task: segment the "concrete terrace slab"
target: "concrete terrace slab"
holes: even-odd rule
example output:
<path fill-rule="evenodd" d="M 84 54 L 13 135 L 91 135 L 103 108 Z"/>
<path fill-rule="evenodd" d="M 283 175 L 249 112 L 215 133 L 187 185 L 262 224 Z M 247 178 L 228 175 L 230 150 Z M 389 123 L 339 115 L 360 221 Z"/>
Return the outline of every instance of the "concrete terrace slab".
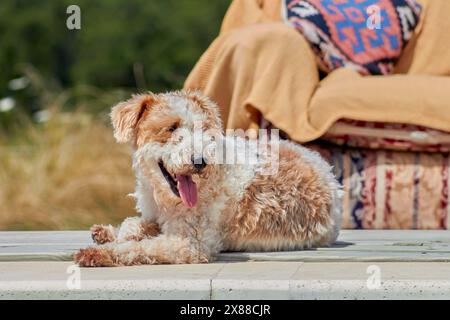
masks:
<path fill-rule="evenodd" d="M 0 262 L 0 299 L 196 299 L 200 300 L 217 299 L 444 299 L 450 299 L 450 268 L 448 263 L 396 263 L 382 262 L 375 265 L 380 271 L 381 280 L 379 286 L 367 286 L 371 281 L 367 271 L 371 263 L 342 262 L 334 263 L 269 262 L 214 263 L 205 265 L 147 266 L 112 268 L 94 268 L 80 269 L 80 288 L 71 287 L 72 263 L 68 262 Z"/>
<path fill-rule="evenodd" d="M 261 263 L 253 262 L 242 262 L 226 264 L 212 281 L 212 299 L 246 299 L 251 296 L 257 295 L 257 299 L 290 299 L 289 283 L 294 274 L 298 271 L 302 264 L 301 262 L 295 262 L 287 263 L 270 261 Z"/>
<path fill-rule="evenodd" d="M 420 262 L 407 263 L 403 262 L 398 263 L 394 262 L 368 263 L 355 262 L 351 263 L 304 263 L 300 269 L 294 274 L 290 281 L 290 294 L 292 299 L 401 299 L 450 299 L 450 263 Z M 373 281 L 375 272 L 379 272 L 380 280 L 379 285 Z"/>
<path fill-rule="evenodd" d="M 363 262 L 413 262 L 418 261 L 450 262 L 450 231 L 376 230 L 343 230 L 336 244 L 329 248 L 320 248 L 312 250 L 284 252 L 249 253 L 235 252 L 221 253 L 218 261 L 287 261 L 310 262 L 356 261 Z M 0 232 L 0 261 L 71 261 L 73 253 L 80 248 L 93 245 L 88 231 L 36 231 L 34 232 Z"/>
<path fill-rule="evenodd" d="M 0 266 L 0 299 L 197 299 L 201 300 L 210 299 L 211 293 L 211 279 L 224 267 L 219 264 L 188 265 L 188 267 L 181 265 L 169 265 L 139 266 L 119 268 L 87 268 L 79 269 L 80 289 L 76 288 L 67 283 L 75 273 L 71 262 L 2 262 Z"/>
<path fill-rule="evenodd" d="M 89 233 L 82 231 L 58 232 L 0 232 L 0 299 L 201 299 L 390 299 L 450 299 L 450 231 L 343 231 L 337 243 L 333 247 L 314 250 L 270 253 L 222 253 L 216 263 L 197 265 L 160 265 L 117 268 L 76 268 L 71 261 L 72 254 L 80 248 L 91 244 Z M 80 279 L 80 288 L 73 287 L 74 279 Z"/>

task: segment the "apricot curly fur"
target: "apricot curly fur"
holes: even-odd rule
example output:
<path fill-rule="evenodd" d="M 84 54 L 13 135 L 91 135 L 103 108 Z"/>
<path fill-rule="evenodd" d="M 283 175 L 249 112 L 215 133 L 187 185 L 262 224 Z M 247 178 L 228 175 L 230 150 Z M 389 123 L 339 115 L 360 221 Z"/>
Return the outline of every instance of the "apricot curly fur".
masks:
<path fill-rule="evenodd" d="M 115 137 L 119 143 L 129 143 L 134 147 L 133 166 L 136 176 L 136 188 L 133 194 L 139 216 L 125 219 L 118 228 L 96 225 L 92 227 L 92 237 L 98 245 L 79 251 L 73 259 L 82 267 L 124 266 L 146 264 L 206 263 L 213 261 L 219 252 L 225 250 L 260 251 L 293 250 L 330 245 L 336 240 L 341 225 L 341 212 L 339 204 L 342 194 L 341 187 L 334 177 L 331 167 L 316 153 L 292 142 L 272 140 L 266 143 L 267 149 L 262 151 L 258 149 L 256 140 L 224 135 L 217 105 L 198 92 L 188 91 L 179 91 L 160 94 L 152 93 L 137 95 L 113 108 L 111 114 Z M 210 154 L 205 151 L 210 145 L 219 150 L 236 150 L 238 155 L 253 155 L 258 160 L 254 163 L 229 164 L 210 161 Z M 194 206 L 187 205 L 180 193 L 180 176 L 189 180 Z M 205 149 L 200 150 L 206 166 L 196 166 L 192 160 L 199 152 L 183 132 L 205 144 Z M 194 134 L 199 128 L 202 133 L 199 137 Z M 267 169 L 277 168 L 267 175 Z"/>

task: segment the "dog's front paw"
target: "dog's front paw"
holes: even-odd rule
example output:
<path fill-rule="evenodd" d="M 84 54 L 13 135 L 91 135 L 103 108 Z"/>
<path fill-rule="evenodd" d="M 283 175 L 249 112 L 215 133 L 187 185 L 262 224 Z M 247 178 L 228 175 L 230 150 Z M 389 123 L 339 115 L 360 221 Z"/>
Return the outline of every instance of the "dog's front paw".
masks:
<path fill-rule="evenodd" d="M 90 230 L 91 232 L 91 236 L 93 240 L 96 244 L 102 244 L 115 241 L 116 239 L 114 229 L 115 228 L 110 225 L 107 226 L 103 225 L 93 225 Z"/>
<path fill-rule="evenodd" d="M 141 223 L 142 231 L 144 238 L 150 238 L 158 236 L 161 232 L 161 230 L 158 224 L 154 222 L 146 221 L 144 221 Z"/>
<path fill-rule="evenodd" d="M 114 261 L 113 254 L 112 250 L 107 248 L 101 247 L 90 247 L 85 249 L 81 249 L 79 252 L 74 255 L 74 259 L 77 264 L 81 267 L 110 267 L 118 265 Z"/>

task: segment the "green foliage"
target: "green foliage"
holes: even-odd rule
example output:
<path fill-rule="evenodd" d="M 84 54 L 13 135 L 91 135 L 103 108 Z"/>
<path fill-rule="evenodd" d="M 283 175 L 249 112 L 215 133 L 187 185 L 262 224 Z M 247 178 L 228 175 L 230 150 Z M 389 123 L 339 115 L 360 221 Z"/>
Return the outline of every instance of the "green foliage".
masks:
<path fill-rule="evenodd" d="M 44 79 L 55 81 L 59 86 L 66 87 L 82 85 L 104 88 L 127 87 L 158 91 L 179 88 L 198 58 L 217 34 L 223 16 L 231 0 L 76 0 L 1 0 L 0 5 L 0 84 L 0 97 L 8 94 L 7 84 L 10 80 L 22 74 L 24 65 L 32 65 Z M 77 4 L 81 9 L 81 30 L 67 30 L 66 25 L 66 7 L 71 4 Z"/>

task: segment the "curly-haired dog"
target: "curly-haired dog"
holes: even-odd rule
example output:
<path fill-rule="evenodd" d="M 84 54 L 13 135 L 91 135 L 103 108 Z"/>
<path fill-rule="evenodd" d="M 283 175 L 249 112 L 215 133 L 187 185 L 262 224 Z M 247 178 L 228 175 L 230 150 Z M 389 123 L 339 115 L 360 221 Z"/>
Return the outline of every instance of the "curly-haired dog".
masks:
<path fill-rule="evenodd" d="M 134 148 L 133 165 L 137 178 L 136 190 L 134 194 L 141 217 L 127 218 L 117 230 L 111 226 L 93 226 L 91 230 L 93 238 L 97 245 L 79 251 L 75 256 L 75 261 L 81 266 L 113 266 L 147 264 L 157 264 L 202 263 L 212 261 L 217 253 L 224 250 L 270 251 L 299 249 L 329 245 L 335 241 L 339 231 L 341 216 L 338 203 L 341 196 L 340 186 L 331 172 L 331 167 L 316 153 L 288 141 L 279 141 L 276 149 L 272 139 L 267 144 L 269 151 L 261 152 L 256 146 L 256 139 L 230 138 L 222 133 L 222 125 L 216 105 L 198 92 L 180 91 L 170 93 L 137 95 L 113 108 L 111 115 L 117 141 L 121 143 L 130 142 Z M 218 145 L 225 146 L 224 141 L 232 141 L 231 145 L 239 156 L 245 153 L 257 159 L 251 163 L 222 163 L 211 161 L 211 154 L 218 154 Z M 214 152 L 198 151 L 188 137 L 194 135 L 196 130 L 201 132 L 202 149 L 213 146 Z M 263 171 L 277 161 L 276 170 L 270 174 Z M 276 157 L 272 154 L 271 149 L 277 150 Z M 227 144 L 226 153 L 230 150 Z"/>

